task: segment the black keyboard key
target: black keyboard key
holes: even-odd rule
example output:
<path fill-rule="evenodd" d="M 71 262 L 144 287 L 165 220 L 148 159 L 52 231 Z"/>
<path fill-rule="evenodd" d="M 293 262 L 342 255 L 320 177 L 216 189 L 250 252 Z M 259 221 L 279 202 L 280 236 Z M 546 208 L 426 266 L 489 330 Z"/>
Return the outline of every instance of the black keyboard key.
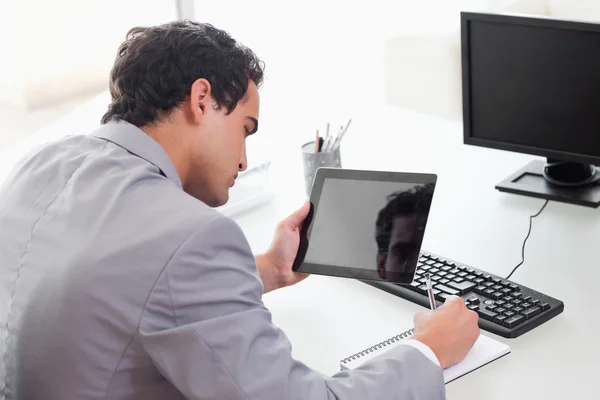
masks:
<path fill-rule="evenodd" d="M 458 266 L 457 268 L 461 271 L 466 271 L 467 269 L 467 267 L 463 266 Z"/>
<path fill-rule="evenodd" d="M 409 286 L 408 284 L 408 288 L 411 290 L 416 291 L 417 287 L 421 285 L 421 282 L 420 282 L 416 280 L 412 282 L 411 282 Z"/>
<path fill-rule="evenodd" d="M 502 299 L 503 300 L 510 303 L 511 301 L 512 303 L 513 298 L 511 296 L 507 296 Z"/>
<path fill-rule="evenodd" d="M 477 278 L 473 280 L 473 282 L 479 285 L 480 285 L 485 282 L 482 278 Z"/>
<path fill-rule="evenodd" d="M 464 281 L 465 281 L 465 279 L 461 277 L 456 277 L 452 280 L 455 282 L 460 283 Z"/>
<path fill-rule="evenodd" d="M 512 311 L 505 311 L 504 314 L 505 316 L 510 318 L 511 317 L 517 315 L 517 314 Z"/>
<path fill-rule="evenodd" d="M 512 310 L 515 306 L 511 303 L 506 303 L 503 305 L 503 309 L 504 308 L 508 310 Z"/>
<path fill-rule="evenodd" d="M 458 270 L 460 269 L 454 268 L 453 269 L 449 271 L 452 274 L 457 274 L 462 271 Z"/>
<path fill-rule="evenodd" d="M 447 275 L 447 272 L 441 271 L 437 273 L 437 276 L 444 277 Z"/>
<path fill-rule="evenodd" d="M 442 279 L 443 278 L 438 275 L 434 275 L 436 276 L 431 277 L 431 280 L 434 282 L 436 282 Z"/>
<path fill-rule="evenodd" d="M 525 302 L 529 302 L 531 300 L 531 296 L 524 296 L 520 299 Z"/>
<path fill-rule="evenodd" d="M 514 284 L 510 283 L 512 284 L 509 284 L 509 287 L 514 291 L 520 291 L 520 287 L 518 285 Z"/>
<path fill-rule="evenodd" d="M 473 311 L 479 311 L 480 308 L 479 305 L 475 304 L 471 304 L 467 306 L 467 308 Z"/>
<path fill-rule="evenodd" d="M 494 292 L 491 297 L 492 298 L 495 300 L 499 300 L 503 297 L 503 293 L 499 292 Z"/>
<path fill-rule="evenodd" d="M 495 292 L 491 289 L 487 289 L 483 291 L 483 295 L 490 298 L 493 296 L 491 295 Z"/>
<path fill-rule="evenodd" d="M 502 300 L 499 300 L 494 303 L 499 306 L 504 306 L 502 305 L 506 304 L 506 302 Z"/>
<path fill-rule="evenodd" d="M 493 321 L 494 319 L 498 314 L 492 311 L 490 311 L 487 309 L 480 309 L 479 308 L 478 313 L 480 317 L 488 320 Z"/>
<path fill-rule="evenodd" d="M 503 287 L 502 285 L 495 284 L 497 285 L 492 285 L 494 286 L 490 287 L 496 291 L 498 291 L 504 288 Z"/>
<path fill-rule="evenodd" d="M 445 278 L 443 280 L 442 278 L 439 282 L 440 284 L 447 285 L 450 281 L 449 279 Z"/>
<path fill-rule="evenodd" d="M 485 285 L 488 288 L 492 288 L 490 287 L 494 286 L 494 283 L 492 282 L 487 281 L 489 282 L 484 283 L 484 287 Z"/>
<path fill-rule="evenodd" d="M 427 289 L 426 285 L 421 285 L 416 288 L 416 290 L 417 292 L 423 294 L 423 295 L 427 295 Z"/>
<path fill-rule="evenodd" d="M 517 325 L 525 321 L 525 317 L 521 315 L 517 315 L 507 319 L 503 322 L 503 326 L 510 328 L 512 328 Z"/>
<path fill-rule="evenodd" d="M 436 295 L 436 299 L 441 300 L 439 301 L 445 302 L 447 298 L 451 296 L 450 294 L 442 292 L 440 292 L 440 293 Z"/>
<path fill-rule="evenodd" d="M 479 278 L 480 278 L 484 275 L 483 272 L 477 271 L 476 270 L 473 274 Z"/>
<path fill-rule="evenodd" d="M 496 311 L 497 308 L 499 308 L 495 305 L 487 305 L 487 307 L 486 308 L 491 311 Z"/>
<path fill-rule="evenodd" d="M 520 306 L 523 308 L 527 309 L 533 306 L 529 303 L 524 302 L 524 304 L 523 302 Z"/>
<path fill-rule="evenodd" d="M 544 311 L 545 311 L 551 308 L 549 304 L 547 303 L 542 303 L 538 306 Z"/>
<path fill-rule="evenodd" d="M 521 307 L 515 307 L 511 309 L 513 310 L 512 311 L 519 314 L 523 312 L 525 310 Z"/>
<path fill-rule="evenodd" d="M 501 307 L 498 308 L 494 311 L 500 314 L 505 313 L 507 310 L 505 308 Z"/>
<path fill-rule="evenodd" d="M 415 272 L 417 275 L 421 275 L 425 273 L 425 271 L 419 269 Z"/>
<path fill-rule="evenodd" d="M 456 279 L 456 275 L 451 273 L 448 273 L 445 277 L 450 280 L 454 279 L 455 277 Z"/>
<path fill-rule="evenodd" d="M 429 265 L 431 265 L 435 264 L 436 261 L 434 260 L 427 260 L 425 263 Z"/>
<path fill-rule="evenodd" d="M 476 271 L 475 270 L 471 268 L 467 268 L 467 272 L 470 272 L 468 273 L 472 274 Z"/>
<path fill-rule="evenodd" d="M 480 299 L 476 297 L 470 297 L 472 298 L 468 298 L 467 301 L 470 304 L 474 304 L 476 305 L 480 303 Z"/>
<path fill-rule="evenodd" d="M 458 295 L 461 293 L 457 290 L 442 284 L 437 284 L 436 283 L 435 288 L 450 295 Z"/>
<path fill-rule="evenodd" d="M 512 303 L 517 306 L 520 306 L 523 302 L 521 300 L 515 299 L 517 300 L 513 300 Z"/>
<path fill-rule="evenodd" d="M 448 283 L 448 286 L 455 289 L 459 291 L 461 295 L 472 291 L 476 286 L 473 282 L 468 281 L 458 282 L 457 282 L 455 278 L 455 281 Z"/>
<path fill-rule="evenodd" d="M 468 275 L 468 273 L 463 271 L 464 272 L 460 272 L 457 274 L 459 277 L 463 277 L 463 278 Z"/>
<path fill-rule="evenodd" d="M 437 268 L 440 268 L 444 266 L 444 264 L 439 262 L 438 262 L 433 265 L 433 266 Z"/>
<path fill-rule="evenodd" d="M 522 313 L 521 311 L 521 315 L 525 316 L 526 319 L 528 319 L 538 314 L 542 311 L 540 307 L 532 307 L 527 309 L 525 309 Z"/>
<path fill-rule="evenodd" d="M 506 288 L 506 287 L 502 289 L 501 292 L 505 294 L 503 295 L 508 295 L 512 293 L 512 290 L 510 288 Z"/>
<path fill-rule="evenodd" d="M 534 306 L 538 306 L 540 302 L 540 300 L 536 299 L 532 299 L 530 303 Z"/>
<path fill-rule="evenodd" d="M 493 322 L 497 324 L 502 325 L 505 320 L 509 318 L 503 315 L 499 315 L 495 317 Z"/>
<path fill-rule="evenodd" d="M 474 290 L 475 293 L 479 294 L 483 294 L 483 293 L 486 289 L 486 287 L 484 286 L 477 286 Z"/>
<path fill-rule="evenodd" d="M 476 276 L 474 275 L 467 275 L 465 278 L 465 279 L 470 281 L 474 281 L 475 278 L 476 280 Z"/>
<path fill-rule="evenodd" d="M 451 270 L 452 268 L 451 266 L 447 265 L 443 266 L 441 269 L 442 271 L 447 272 Z"/>
<path fill-rule="evenodd" d="M 439 268 L 432 268 L 428 271 L 432 274 L 435 274 L 439 272 L 440 271 Z"/>
<path fill-rule="evenodd" d="M 523 295 L 519 292 L 514 292 L 510 295 L 515 299 L 520 299 L 522 296 Z"/>
<path fill-rule="evenodd" d="M 483 276 L 484 280 L 485 278 L 487 282 L 488 281 L 492 279 L 492 276 L 488 274 L 484 274 Z"/>

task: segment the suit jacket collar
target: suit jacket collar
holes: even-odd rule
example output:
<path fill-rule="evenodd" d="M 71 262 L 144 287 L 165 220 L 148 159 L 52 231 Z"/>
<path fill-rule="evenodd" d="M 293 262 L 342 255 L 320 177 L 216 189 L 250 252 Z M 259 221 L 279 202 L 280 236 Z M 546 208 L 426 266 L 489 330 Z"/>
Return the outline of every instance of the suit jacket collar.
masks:
<path fill-rule="evenodd" d="M 112 121 L 102 125 L 90 135 L 107 140 L 144 159 L 158 167 L 163 175 L 175 183 L 178 187 L 182 188 L 181 180 L 171 160 L 161 145 L 143 131 L 134 125 L 124 121 Z"/>

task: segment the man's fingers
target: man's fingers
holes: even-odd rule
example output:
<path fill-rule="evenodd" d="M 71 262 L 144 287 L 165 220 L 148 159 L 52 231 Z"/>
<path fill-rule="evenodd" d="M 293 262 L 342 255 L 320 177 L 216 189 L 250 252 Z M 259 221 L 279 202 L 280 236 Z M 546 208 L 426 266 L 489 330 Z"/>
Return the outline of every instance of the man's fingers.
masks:
<path fill-rule="evenodd" d="M 452 295 L 447 297 L 443 305 L 441 306 L 445 306 L 458 305 L 462 303 L 464 304 L 464 300 L 460 297 L 455 295 Z"/>

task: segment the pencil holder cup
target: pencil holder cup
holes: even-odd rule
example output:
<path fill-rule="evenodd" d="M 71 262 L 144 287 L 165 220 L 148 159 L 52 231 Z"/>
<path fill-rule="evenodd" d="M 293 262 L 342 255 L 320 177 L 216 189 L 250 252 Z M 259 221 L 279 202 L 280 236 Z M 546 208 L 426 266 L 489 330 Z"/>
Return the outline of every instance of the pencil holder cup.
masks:
<path fill-rule="evenodd" d="M 307 143 L 302 146 L 302 156 L 305 186 L 306 195 L 309 197 L 312 189 L 313 183 L 317 169 L 321 167 L 336 168 L 341 168 L 341 159 L 339 146 L 331 150 L 320 152 L 315 152 L 315 142 L 313 141 Z"/>

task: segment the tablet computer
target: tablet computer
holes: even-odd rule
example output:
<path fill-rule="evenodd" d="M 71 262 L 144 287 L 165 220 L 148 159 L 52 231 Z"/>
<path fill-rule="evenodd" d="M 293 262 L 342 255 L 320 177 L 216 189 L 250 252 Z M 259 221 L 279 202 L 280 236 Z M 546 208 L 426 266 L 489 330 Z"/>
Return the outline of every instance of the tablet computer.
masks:
<path fill-rule="evenodd" d="M 410 284 L 414 278 L 437 178 L 434 174 L 411 173 L 325 168 L 319 168 L 316 173 L 310 197 L 310 211 L 301 229 L 299 250 L 292 269 L 299 272 L 404 284 Z"/>

